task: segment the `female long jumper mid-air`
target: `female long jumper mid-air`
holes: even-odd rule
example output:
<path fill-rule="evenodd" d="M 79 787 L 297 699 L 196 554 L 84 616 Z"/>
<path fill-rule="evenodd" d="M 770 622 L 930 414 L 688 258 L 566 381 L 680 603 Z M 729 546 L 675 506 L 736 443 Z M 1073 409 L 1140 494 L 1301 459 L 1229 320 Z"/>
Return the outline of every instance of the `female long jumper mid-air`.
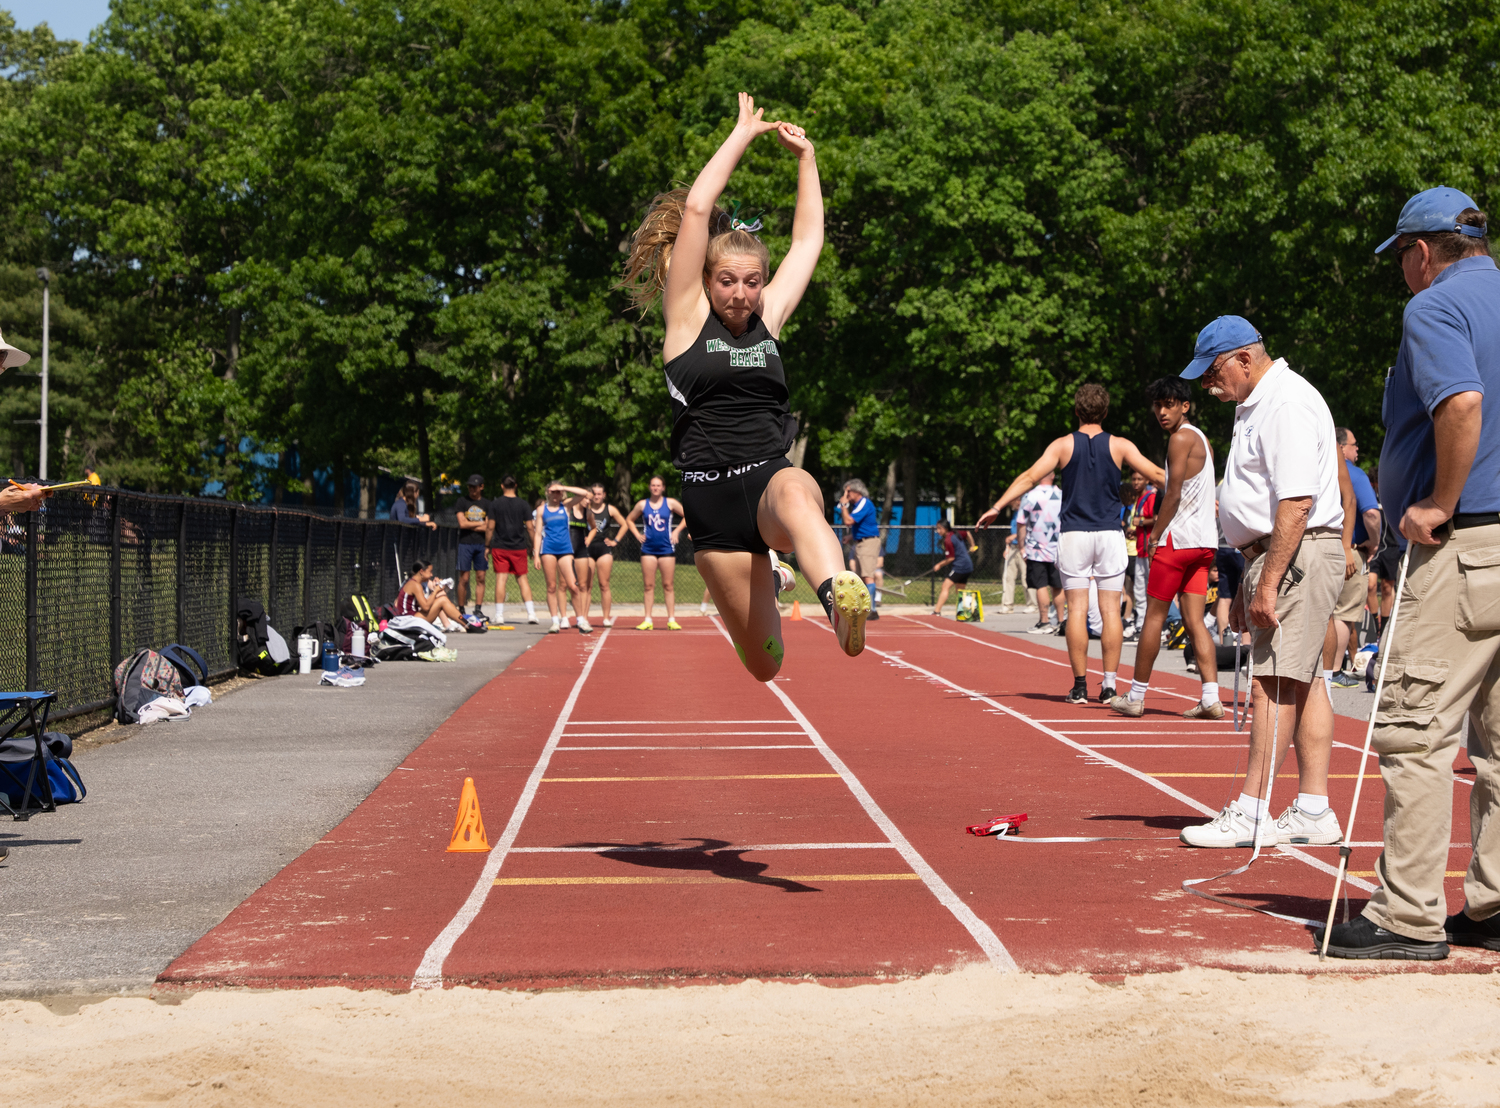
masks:
<path fill-rule="evenodd" d="M 765 122 L 748 94 L 740 93 L 738 124 L 689 188 L 658 195 L 633 238 L 624 285 L 643 310 L 661 296 L 665 318 L 664 369 L 673 409 L 672 452 L 683 478 L 682 500 L 698 566 L 744 665 L 760 681 L 771 681 L 781 666 L 783 648 L 776 596 L 782 575 L 774 570 L 770 550 L 795 551 L 801 571 L 813 582 L 845 653 L 860 654 L 871 600 L 862 580 L 843 568 L 842 549 L 824 514 L 823 497 L 814 479 L 785 458 L 795 436 L 778 337 L 810 281 L 823 245 L 823 207 L 814 151 L 802 128 L 786 122 Z M 716 203 L 738 161 L 755 137 L 770 132 L 799 160 L 799 183 L 790 250 L 772 279 L 766 245 Z"/>

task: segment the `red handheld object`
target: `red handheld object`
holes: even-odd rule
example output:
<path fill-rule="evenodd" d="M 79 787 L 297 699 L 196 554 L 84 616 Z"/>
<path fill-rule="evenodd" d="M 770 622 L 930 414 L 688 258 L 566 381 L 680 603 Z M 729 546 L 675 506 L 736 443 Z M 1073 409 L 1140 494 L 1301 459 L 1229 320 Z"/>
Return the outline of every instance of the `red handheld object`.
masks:
<path fill-rule="evenodd" d="M 988 822 L 968 826 L 966 829 L 969 834 L 979 836 L 1012 834 L 1018 832 L 1020 824 L 1028 821 L 1026 812 L 996 817 Z"/>

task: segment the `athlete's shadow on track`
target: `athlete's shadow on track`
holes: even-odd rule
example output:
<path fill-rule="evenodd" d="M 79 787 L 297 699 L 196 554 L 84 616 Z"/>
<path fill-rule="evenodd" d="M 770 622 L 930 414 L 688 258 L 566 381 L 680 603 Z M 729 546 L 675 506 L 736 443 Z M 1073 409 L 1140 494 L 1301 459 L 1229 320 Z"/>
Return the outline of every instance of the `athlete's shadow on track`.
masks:
<path fill-rule="evenodd" d="M 686 847 L 676 844 L 653 841 L 638 843 L 570 843 L 570 847 L 586 847 L 597 851 L 603 857 L 648 868 L 707 873 L 726 880 L 776 887 L 786 892 L 821 892 L 821 889 L 790 880 L 763 876 L 768 864 L 743 860 L 743 849 L 727 849 L 731 844 L 724 840 L 697 838 L 698 847 Z"/>
<path fill-rule="evenodd" d="M 1096 815 L 1085 817 L 1086 821 L 1105 821 L 1138 823 L 1145 827 L 1179 830 L 1192 825 L 1204 823 L 1204 817 L 1196 815 L 1164 815 L 1154 816 L 1132 815 Z"/>

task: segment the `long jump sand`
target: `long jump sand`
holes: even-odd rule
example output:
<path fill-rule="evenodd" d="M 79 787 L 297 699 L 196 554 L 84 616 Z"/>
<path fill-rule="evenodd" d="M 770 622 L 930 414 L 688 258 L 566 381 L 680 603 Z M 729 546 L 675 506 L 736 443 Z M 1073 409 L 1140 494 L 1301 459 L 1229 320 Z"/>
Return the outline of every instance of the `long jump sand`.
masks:
<path fill-rule="evenodd" d="M 115 998 L 64 1016 L 31 1001 L 2 1002 L 7 1097 L 14 1102 L 91 1106 L 152 1104 L 289 1106 L 622 1105 L 1091 1105 L 1493 1105 L 1500 1101 L 1500 976 L 1400 974 L 1368 978 L 1245 974 L 1199 969 L 1100 983 L 1086 976 L 1000 975 L 985 966 L 903 982 L 850 987 L 752 982 L 723 986 L 530 993 L 460 989 L 402 994 L 325 989 L 263 993 L 226 990 L 195 994 L 176 1005 Z"/>

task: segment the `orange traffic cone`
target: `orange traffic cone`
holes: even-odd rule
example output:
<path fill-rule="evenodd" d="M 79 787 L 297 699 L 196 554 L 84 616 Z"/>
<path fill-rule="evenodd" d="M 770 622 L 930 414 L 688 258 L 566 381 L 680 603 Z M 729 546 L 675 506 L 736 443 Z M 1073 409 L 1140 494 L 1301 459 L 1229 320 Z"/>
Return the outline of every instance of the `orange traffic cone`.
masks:
<path fill-rule="evenodd" d="M 789 621 L 802 621 L 803 617 L 801 613 L 800 603 L 795 600 L 792 603 L 791 613 L 789 617 Z"/>
<path fill-rule="evenodd" d="M 461 794 L 457 816 L 448 852 L 486 852 L 490 850 L 485 833 L 474 783 L 471 777 L 465 779 Z"/>

